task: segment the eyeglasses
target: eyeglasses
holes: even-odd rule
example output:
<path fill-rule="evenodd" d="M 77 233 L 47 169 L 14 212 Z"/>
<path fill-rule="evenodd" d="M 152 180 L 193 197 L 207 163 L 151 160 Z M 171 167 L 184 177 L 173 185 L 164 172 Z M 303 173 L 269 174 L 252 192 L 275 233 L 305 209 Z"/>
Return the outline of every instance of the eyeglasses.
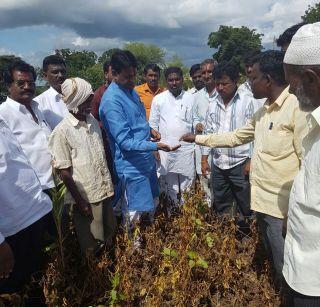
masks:
<path fill-rule="evenodd" d="M 14 83 L 20 88 L 26 87 L 25 86 L 27 83 L 28 87 L 35 87 L 35 83 L 34 81 L 20 80 L 15 80 Z"/>

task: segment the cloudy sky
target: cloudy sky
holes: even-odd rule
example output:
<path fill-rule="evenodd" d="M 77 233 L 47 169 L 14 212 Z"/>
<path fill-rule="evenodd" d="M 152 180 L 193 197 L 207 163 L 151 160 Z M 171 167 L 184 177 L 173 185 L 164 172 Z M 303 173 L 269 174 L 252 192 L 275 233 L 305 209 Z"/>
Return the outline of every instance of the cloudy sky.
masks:
<path fill-rule="evenodd" d="M 39 65 L 43 57 L 53 53 L 54 49 L 64 48 L 93 50 L 99 54 L 108 49 L 122 46 L 124 42 L 140 41 L 146 43 L 153 43 L 165 49 L 168 57 L 175 53 L 179 55 L 188 66 L 212 55 L 213 50 L 208 48 L 207 41 L 209 33 L 217 30 L 219 25 L 244 26 L 257 29 L 258 33 L 264 33 L 263 44 L 270 48 L 275 37 L 282 33 L 284 29 L 300 21 L 300 17 L 309 5 L 313 5 L 317 0 L 281 0 L 277 1 L 267 0 L 160 0 L 156 1 L 148 0 L 42 0 L 0 0 L 0 54 L 13 54 L 18 55 L 34 65 Z"/>

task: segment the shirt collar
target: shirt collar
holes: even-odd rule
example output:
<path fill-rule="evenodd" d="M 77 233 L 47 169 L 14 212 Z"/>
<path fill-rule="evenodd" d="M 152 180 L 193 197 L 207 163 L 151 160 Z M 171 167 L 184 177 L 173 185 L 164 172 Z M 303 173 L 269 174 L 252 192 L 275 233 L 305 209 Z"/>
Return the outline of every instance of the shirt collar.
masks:
<path fill-rule="evenodd" d="M 278 97 L 271 105 L 270 103 L 270 107 L 272 104 L 276 104 L 280 107 L 278 108 L 281 108 L 283 104 L 290 94 L 289 91 L 289 86 L 287 86 Z"/>
<path fill-rule="evenodd" d="M 6 103 L 15 109 L 19 111 L 23 111 L 27 110 L 25 106 L 22 104 L 14 100 L 8 96 L 7 97 L 7 98 L 5 102 Z M 31 103 L 32 106 L 38 106 L 38 103 L 36 101 L 32 100 Z"/>
<path fill-rule="evenodd" d="M 176 99 L 174 100 L 181 99 L 182 98 L 185 92 L 182 88 L 182 90 L 181 92 L 176 98 L 168 89 L 168 93 L 172 98 Z"/>
<path fill-rule="evenodd" d="M 313 118 L 317 123 L 320 127 L 320 106 L 314 110 L 311 114 L 308 115 L 312 117 L 313 117 Z"/>
<path fill-rule="evenodd" d="M 205 86 L 203 89 L 205 93 L 210 97 L 208 98 L 216 98 L 214 97 L 218 96 L 218 93 L 215 88 L 211 94 L 208 93 L 208 92 Z"/>
<path fill-rule="evenodd" d="M 51 94 L 55 97 L 56 101 L 62 100 L 62 94 L 58 93 L 54 88 L 50 86 L 50 88 L 48 90 L 50 93 Z"/>
<path fill-rule="evenodd" d="M 74 127 L 80 126 L 82 122 L 77 119 L 74 115 L 71 115 L 73 114 L 69 112 L 66 117 Z M 90 128 L 92 121 L 91 123 L 92 116 L 93 115 L 89 114 L 86 116 L 86 120 L 87 120 L 85 124 L 86 126 L 87 124 L 88 128 Z"/>
<path fill-rule="evenodd" d="M 157 92 L 153 92 L 150 88 L 147 83 L 144 83 L 143 86 L 144 91 L 148 92 L 155 95 L 159 94 L 162 90 L 162 89 L 159 85 L 157 90 L 155 91 Z"/>

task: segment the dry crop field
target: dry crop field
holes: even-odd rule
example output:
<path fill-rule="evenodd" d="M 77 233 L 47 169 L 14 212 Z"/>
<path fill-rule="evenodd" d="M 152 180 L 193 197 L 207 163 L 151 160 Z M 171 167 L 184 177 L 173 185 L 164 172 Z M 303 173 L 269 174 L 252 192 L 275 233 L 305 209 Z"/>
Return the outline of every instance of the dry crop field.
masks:
<path fill-rule="evenodd" d="M 108 253 L 104 252 L 97 258 L 81 256 L 73 234 L 63 239 L 60 245 L 50 251 L 51 260 L 42 283 L 48 306 L 259 306 L 280 306 L 280 298 L 272 286 L 272 275 L 254 223 L 249 234 L 242 234 L 233 221 L 217 219 L 204 202 L 201 190 L 186 195 L 186 202 L 181 211 L 174 214 L 170 217 L 160 214 L 152 225 L 139 228 L 129 237 L 126 231 L 119 230 L 114 249 Z M 2 296 L 1 302 L 6 306 L 18 306 L 20 297 L 16 296 Z M 141 237 L 141 245 L 138 249 L 133 243 L 137 236 Z"/>

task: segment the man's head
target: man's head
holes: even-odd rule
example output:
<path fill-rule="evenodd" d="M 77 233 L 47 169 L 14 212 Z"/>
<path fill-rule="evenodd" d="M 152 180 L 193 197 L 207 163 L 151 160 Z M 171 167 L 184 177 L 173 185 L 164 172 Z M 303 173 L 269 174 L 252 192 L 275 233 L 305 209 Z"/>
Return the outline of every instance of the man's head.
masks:
<path fill-rule="evenodd" d="M 144 78 L 150 89 L 155 91 L 156 90 L 157 90 L 159 85 L 160 71 L 160 67 L 156 64 L 149 64 L 145 66 L 144 71 Z"/>
<path fill-rule="evenodd" d="M 284 66 L 286 78 L 290 86 L 289 91 L 297 96 L 300 108 L 305 111 L 311 111 L 320 106 L 320 28 L 320 22 L 312 24 L 307 24 L 300 28 L 294 36 L 286 52 L 284 60 Z"/>
<path fill-rule="evenodd" d="M 164 73 L 167 85 L 168 90 L 176 97 L 181 93 L 183 86 L 183 73 L 180 67 L 170 67 L 166 69 Z"/>
<path fill-rule="evenodd" d="M 303 22 L 294 25 L 285 30 L 279 37 L 276 41 L 278 47 L 280 47 L 283 52 L 287 52 L 286 51 L 292 39 L 295 34 L 305 23 Z"/>
<path fill-rule="evenodd" d="M 43 68 L 42 66 L 44 79 L 48 82 L 50 86 L 54 88 L 57 92 L 61 93 L 61 84 L 65 81 L 67 72 L 66 71 L 66 65 L 62 57 L 58 55 L 52 55 L 45 57 L 43 60 Z"/>
<path fill-rule="evenodd" d="M 32 66 L 21 60 L 15 60 L 11 62 L 3 73 L 3 79 L 8 89 L 9 97 L 18 102 L 25 105 L 29 105 L 34 97 L 36 85 L 35 84 L 36 78 L 36 74 L 34 69 Z"/>
<path fill-rule="evenodd" d="M 244 55 L 243 60 L 245 67 L 245 73 L 248 79 L 249 77 L 250 79 L 250 75 L 252 71 L 253 62 L 253 58 L 254 58 L 260 53 L 256 51 L 249 51 Z"/>
<path fill-rule="evenodd" d="M 202 79 L 201 67 L 200 64 L 195 64 L 191 66 L 189 73 L 192 80 L 194 86 L 198 91 L 202 89 L 204 87 L 204 83 Z"/>
<path fill-rule="evenodd" d="M 137 63 L 135 56 L 131 52 L 127 50 L 118 50 L 114 52 L 111 58 L 110 64 L 112 68 L 112 73 L 114 81 L 118 84 L 130 90 L 134 89 L 136 73 Z"/>
<path fill-rule="evenodd" d="M 103 64 L 103 68 L 104 76 L 105 80 L 108 84 L 111 83 L 113 78 L 112 77 L 112 67 L 111 69 L 110 61 L 108 60 Z"/>
<path fill-rule="evenodd" d="M 213 75 L 215 68 L 218 64 L 216 60 L 212 59 L 206 59 L 200 64 L 201 68 L 201 71 L 202 79 L 206 88 L 208 89 L 212 89 L 215 87 L 215 83 Z"/>
<path fill-rule="evenodd" d="M 254 98 L 259 99 L 263 98 L 270 97 L 271 93 L 276 87 L 281 88 L 287 86 L 284 73 L 283 64 L 283 60 L 284 54 L 282 51 L 268 50 L 253 58 L 253 62 L 252 71 L 250 77 L 250 83 L 252 91 Z"/>
<path fill-rule="evenodd" d="M 93 93 L 92 88 L 90 83 L 83 79 L 79 78 L 69 78 L 64 81 L 61 87 L 62 98 L 66 105 L 68 110 L 75 114 L 84 115 L 89 114 L 91 110 L 91 104 L 93 97 Z"/>
<path fill-rule="evenodd" d="M 217 65 L 217 66 L 214 71 L 214 79 L 215 81 L 216 89 L 221 97 L 225 103 L 228 103 L 232 98 L 234 96 L 237 89 L 237 84 L 239 77 L 239 66 L 232 62 L 222 62 Z"/>

